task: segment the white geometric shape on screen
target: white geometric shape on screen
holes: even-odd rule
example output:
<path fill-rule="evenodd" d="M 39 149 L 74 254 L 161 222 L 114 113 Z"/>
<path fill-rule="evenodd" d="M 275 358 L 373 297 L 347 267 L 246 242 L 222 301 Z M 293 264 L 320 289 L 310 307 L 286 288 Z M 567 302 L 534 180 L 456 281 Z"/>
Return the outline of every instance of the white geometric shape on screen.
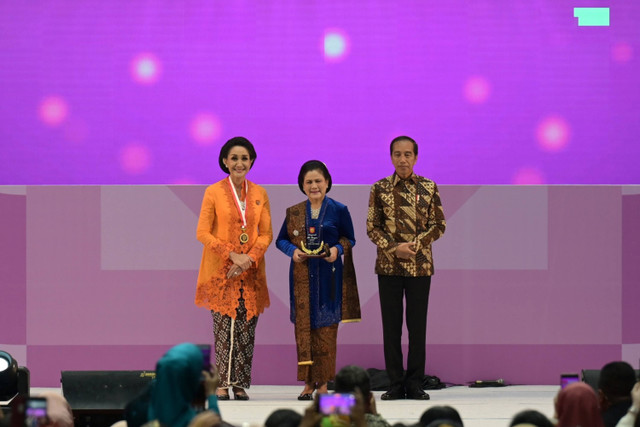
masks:
<path fill-rule="evenodd" d="M 447 219 L 447 229 L 442 238 L 434 243 L 435 269 L 476 270 L 546 270 L 548 265 L 548 195 L 546 186 L 517 187 L 511 186 L 483 186 L 451 217 Z"/>
<path fill-rule="evenodd" d="M 27 345 L 23 345 L 7 344 L 0 343 L 0 349 L 10 354 L 12 358 L 16 360 L 18 366 L 27 366 Z"/>
<path fill-rule="evenodd" d="M 102 186 L 101 191 L 101 267 L 105 270 L 198 270 L 202 252 L 202 244 L 196 240 L 197 216 L 165 186 Z"/>
<path fill-rule="evenodd" d="M 26 191 L 27 187 L 25 186 L 0 186 L 0 194 L 17 195 L 26 195 Z"/>
<path fill-rule="evenodd" d="M 634 366 L 638 366 L 638 362 L 640 359 L 640 344 L 622 344 L 622 356 L 621 360 L 625 361 Z"/>
<path fill-rule="evenodd" d="M 622 195 L 636 195 L 640 194 L 640 186 L 638 185 L 625 185 L 621 186 L 622 191 Z"/>

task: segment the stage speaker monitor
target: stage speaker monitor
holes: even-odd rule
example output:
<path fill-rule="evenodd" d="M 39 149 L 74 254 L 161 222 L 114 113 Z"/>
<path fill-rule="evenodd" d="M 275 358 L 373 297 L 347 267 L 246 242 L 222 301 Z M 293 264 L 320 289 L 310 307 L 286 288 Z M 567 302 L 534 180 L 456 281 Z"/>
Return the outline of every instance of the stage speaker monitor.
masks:
<path fill-rule="evenodd" d="M 109 427 L 118 421 L 124 419 L 124 408 L 132 400 L 143 392 L 155 376 L 155 372 L 151 371 L 61 371 L 62 393 L 70 404 L 74 417 L 74 426 L 79 427 Z"/>
<path fill-rule="evenodd" d="M 582 381 L 585 382 L 591 386 L 597 394 L 598 392 L 598 386 L 600 375 L 601 370 L 582 370 Z M 636 370 L 636 378 L 640 378 L 640 370 Z"/>
<path fill-rule="evenodd" d="M 95 410 L 102 409 L 122 411 L 131 400 L 144 391 L 156 374 L 152 371 L 61 371 L 62 392 L 73 410 Z"/>
<path fill-rule="evenodd" d="M 597 395 L 598 391 L 598 385 L 600 373 L 600 372 L 599 368 L 598 370 L 582 370 L 581 377 L 582 375 L 582 381 L 586 383 L 592 387 L 596 393 Z"/>

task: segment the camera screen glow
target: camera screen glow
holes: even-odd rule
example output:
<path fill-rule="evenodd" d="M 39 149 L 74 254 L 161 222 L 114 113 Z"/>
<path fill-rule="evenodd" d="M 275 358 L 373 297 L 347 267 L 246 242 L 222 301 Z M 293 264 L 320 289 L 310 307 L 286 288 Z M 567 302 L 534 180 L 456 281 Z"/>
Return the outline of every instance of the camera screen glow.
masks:
<path fill-rule="evenodd" d="M 339 394 L 334 394 L 322 395 L 319 402 L 320 412 L 326 415 L 330 415 L 334 414 L 341 415 L 348 415 L 351 413 L 351 409 L 355 403 L 355 399 L 353 395 L 349 394 Z"/>
<path fill-rule="evenodd" d="M 24 414 L 28 417 L 38 418 L 45 417 L 46 415 L 46 408 L 39 407 L 35 408 L 27 408 Z"/>

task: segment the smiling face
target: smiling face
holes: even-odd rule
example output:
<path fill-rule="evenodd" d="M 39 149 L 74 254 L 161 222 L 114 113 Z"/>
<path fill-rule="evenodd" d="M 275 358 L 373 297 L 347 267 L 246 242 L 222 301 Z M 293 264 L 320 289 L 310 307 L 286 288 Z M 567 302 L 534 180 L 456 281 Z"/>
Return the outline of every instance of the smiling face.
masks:
<path fill-rule="evenodd" d="M 224 165 L 228 168 L 231 177 L 234 182 L 241 182 L 243 181 L 251 166 L 251 162 L 250 155 L 247 149 L 241 146 L 233 146 L 230 150 L 226 158 L 223 159 Z"/>
<path fill-rule="evenodd" d="M 303 182 L 303 191 L 308 196 L 309 200 L 312 204 L 316 204 L 321 203 L 325 196 L 328 186 L 328 182 L 320 170 L 311 170 L 304 175 Z"/>
<path fill-rule="evenodd" d="M 391 155 L 391 159 L 397 174 L 404 179 L 408 178 L 413 172 L 413 168 L 417 161 L 417 156 L 414 152 L 414 147 L 412 142 L 407 140 L 401 140 L 394 143 Z"/>

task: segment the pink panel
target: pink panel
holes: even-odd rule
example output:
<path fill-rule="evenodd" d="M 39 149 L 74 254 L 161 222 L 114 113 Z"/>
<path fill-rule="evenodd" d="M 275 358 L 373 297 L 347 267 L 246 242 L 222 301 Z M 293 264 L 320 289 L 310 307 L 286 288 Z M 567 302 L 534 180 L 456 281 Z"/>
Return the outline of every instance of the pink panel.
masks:
<path fill-rule="evenodd" d="M 640 248 L 634 247 L 636 200 L 625 195 L 624 220 L 620 187 L 564 187 L 548 187 L 548 268 L 539 270 L 438 270 L 438 248 L 435 244 L 436 274 L 433 279 L 428 325 L 428 371 L 450 382 L 470 381 L 482 377 L 501 377 L 517 383 L 555 383 L 557 372 L 579 368 L 598 368 L 621 355 L 623 315 L 627 326 L 623 341 L 631 345 L 638 342 L 633 336 L 638 319 L 634 308 L 637 258 Z M 26 317 L 26 333 L 33 386 L 56 386 L 61 369 L 148 369 L 168 347 L 182 341 L 212 342 L 210 313 L 193 305 L 198 258 L 191 270 L 141 270 L 100 270 L 100 187 L 28 187 L 25 209 L 4 217 L 5 230 L 19 248 L 18 230 L 26 228 L 26 307 L 18 305 L 11 319 Z M 375 248 L 364 232 L 369 186 L 335 186 L 329 195 L 348 204 L 354 221 L 357 243 L 354 254 L 361 298 L 363 322 L 339 327 L 338 366 L 357 362 L 369 367 L 383 368 L 381 326 L 376 277 L 374 273 Z M 265 257 L 272 304 L 258 322 L 254 368 L 254 383 L 295 383 L 295 349 L 288 305 L 288 259 L 272 246 Z M 286 207 L 305 199 L 296 186 L 266 186 L 271 199 L 274 232 L 278 233 Z M 482 195 L 476 187 L 442 186 L 441 191 L 446 212 L 457 213 L 470 197 Z M 205 186 L 171 187 L 171 204 L 178 200 L 196 215 Z M 513 203 L 507 191 L 502 199 L 499 189 L 491 194 L 495 205 Z M 160 223 L 171 221 L 161 211 L 152 213 Z M 185 251 L 177 243 L 168 241 L 167 251 Z M 443 240 L 457 238 L 455 233 L 444 234 Z M 491 251 L 494 241 L 487 239 L 486 250 Z M 143 200 L 146 187 L 137 187 Z M 519 219 L 526 225 L 526 215 Z"/>
<path fill-rule="evenodd" d="M 207 310 L 197 308 L 193 302 L 197 273 L 193 271 L 101 271 L 100 266 L 99 240 L 100 234 L 99 187 L 34 187 L 29 195 L 28 234 L 29 273 L 28 292 L 29 344 L 71 345 L 109 344 L 113 345 L 168 344 L 185 341 L 205 341 L 211 339 L 211 319 Z"/>
<path fill-rule="evenodd" d="M 123 345 L 119 346 L 99 345 L 76 346 L 56 345 L 47 346 L 37 345 L 30 345 L 28 351 L 32 387 L 60 387 L 60 371 L 93 370 L 155 370 L 155 365 L 158 360 L 171 346 L 140 346 Z"/>
<path fill-rule="evenodd" d="M 0 303 L 0 343 L 7 344 L 26 344 L 26 279 L 27 267 L 26 244 L 26 196 L 18 194 L 0 194 L 0 282 L 1 286 Z"/>
<path fill-rule="evenodd" d="M 640 272 L 640 194 L 636 195 L 624 195 L 623 200 L 623 218 L 622 259 L 622 317 L 623 321 L 622 330 L 622 343 L 640 343 L 640 288 L 639 284 Z"/>

